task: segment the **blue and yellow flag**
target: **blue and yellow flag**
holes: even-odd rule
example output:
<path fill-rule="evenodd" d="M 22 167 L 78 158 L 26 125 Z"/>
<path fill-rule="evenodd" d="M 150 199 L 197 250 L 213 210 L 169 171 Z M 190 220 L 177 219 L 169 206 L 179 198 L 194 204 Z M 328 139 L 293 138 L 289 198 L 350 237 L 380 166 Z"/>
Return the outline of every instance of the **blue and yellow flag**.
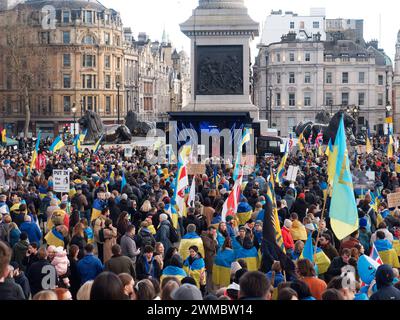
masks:
<path fill-rule="evenodd" d="M 94 202 L 92 207 L 91 220 L 92 221 L 96 220 L 101 214 L 103 209 L 105 208 L 107 204 L 106 201 L 96 198 Z"/>
<path fill-rule="evenodd" d="M 55 227 L 50 230 L 45 237 L 44 237 L 46 241 L 48 246 L 52 245 L 56 247 L 64 247 L 64 238 L 62 234 L 56 230 L 56 228 Z"/>
<path fill-rule="evenodd" d="M 305 134 L 301 133 L 298 138 L 298 143 L 299 149 L 301 152 L 305 149 L 304 144 L 304 135 Z"/>
<path fill-rule="evenodd" d="M 251 132 L 252 130 L 248 128 L 245 128 L 243 132 L 243 135 L 241 140 L 239 146 L 237 153 L 234 169 L 233 176 L 233 180 L 237 180 L 238 176 L 239 178 L 240 171 L 242 154 L 243 150 L 243 146 L 251 140 Z"/>
<path fill-rule="evenodd" d="M 359 223 L 357 206 L 354 194 L 352 176 L 350 170 L 349 160 L 344 125 L 343 115 L 342 115 L 335 142 L 335 148 L 337 148 L 337 156 L 333 181 L 333 187 L 332 196 L 329 215 L 330 217 L 332 229 L 339 240 L 343 239 L 358 229 Z"/>
<path fill-rule="evenodd" d="M 65 144 L 62 140 L 61 136 L 58 136 L 54 141 L 52 145 L 50 146 L 49 150 L 52 152 L 56 152 L 65 146 Z"/>
<path fill-rule="evenodd" d="M 206 284 L 205 269 L 205 263 L 203 258 L 199 258 L 195 260 L 190 265 L 189 258 L 187 258 L 184 262 L 183 267 L 184 271 L 188 274 L 188 276 L 193 278 L 196 282 L 197 287 L 200 288 L 200 286 L 204 286 Z M 203 275 L 203 277 L 200 276 Z"/>
<path fill-rule="evenodd" d="M 224 250 L 219 250 L 215 258 L 212 273 L 213 284 L 218 286 L 225 287 L 229 286 L 230 282 L 230 278 L 231 264 L 236 260 L 236 256 L 234 250 L 230 249 L 226 249 Z"/>
<path fill-rule="evenodd" d="M 200 236 L 195 232 L 191 233 L 187 233 L 181 240 L 179 247 L 179 253 L 183 260 L 186 260 L 189 255 L 189 248 L 192 246 L 197 246 L 202 257 L 205 257 L 204 247 L 203 242 Z"/>
<path fill-rule="evenodd" d="M 96 143 L 94 147 L 94 154 L 98 154 L 97 153 L 101 145 L 101 142 L 104 136 L 103 134 Z"/>
<path fill-rule="evenodd" d="M 396 163 L 395 168 L 396 173 L 400 174 L 400 157 L 399 157 Z"/>
<path fill-rule="evenodd" d="M 372 142 L 371 144 L 370 136 L 370 132 L 369 127 L 367 131 L 366 144 L 366 152 L 367 154 L 371 154 L 373 151 Z"/>
<path fill-rule="evenodd" d="M 41 137 L 41 131 L 38 132 L 37 140 L 35 146 L 35 148 L 32 155 L 32 159 L 30 169 L 31 170 L 35 167 L 36 163 L 36 160 L 38 155 L 40 143 Z"/>
<path fill-rule="evenodd" d="M 122 193 L 124 188 L 127 184 L 127 182 L 124 171 L 122 171 L 122 175 L 121 186 L 121 193 Z"/>
<path fill-rule="evenodd" d="M 282 158 L 281 162 L 277 170 L 276 183 L 278 183 L 280 186 L 283 182 L 283 176 L 285 172 L 285 166 L 287 161 L 288 155 L 288 144 L 286 144 L 285 148 L 284 155 Z"/>
<path fill-rule="evenodd" d="M 394 154 L 393 150 L 394 148 L 394 142 L 392 134 L 390 129 L 389 128 L 389 132 L 388 136 L 389 140 L 387 148 L 387 156 L 389 159 L 393 158 Z"/>
<path fill-rule="evenodd" d="M 187 277 L 187 273 L 181 268 L 174 266 L 168 265 L 170 266 L 165 267 L 160 278 L 160 283 L 162 282 L 164 278 L 169 277 L 176 277 L 180 282 L 183 278 Z"/>
<path fill-rule="evenodd" d="M 3 144 L 6 144 L 7 143 L 6 130 L 7 129 L 3 129 L 1 133 L 1 140 Z"/>

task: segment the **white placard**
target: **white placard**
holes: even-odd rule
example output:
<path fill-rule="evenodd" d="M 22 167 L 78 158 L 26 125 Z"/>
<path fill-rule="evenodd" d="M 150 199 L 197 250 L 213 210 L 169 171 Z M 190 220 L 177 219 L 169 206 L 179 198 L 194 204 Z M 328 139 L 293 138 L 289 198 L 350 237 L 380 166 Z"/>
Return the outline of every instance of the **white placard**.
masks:
<path fill-rule="evenodd" d="M 286 180 L 293 182 L 296 181 L 297 175 L 298 175 L 299 167 L 297 166 L 289 166 L 286 178 Z"/>
<path fill-rule="evenodd" d="M 198 145 L 197 148 L 197 154 L 200 156 L 204 156 L 205 154 L 205 145 Z"/>
<path fill-rule="evenodd" d="M 370 181 L 375 181 L 375 172 L 373 171 L 368 171 L 367 170 L 366 175 Z"/>
<path fill-rule="evenodd" d="M 68 193 L 70 190 L 70 174 L 69 170 L 53 170 L 54 187 L 54 191 L 57 192 L 64 193 Z"/>
<path fill-rule="evenodd" d="M 124 157 L 129 158 L 131 158 L 132 157 L 133 149 L 132 147 L 125 147 L 124 152 Z"/>

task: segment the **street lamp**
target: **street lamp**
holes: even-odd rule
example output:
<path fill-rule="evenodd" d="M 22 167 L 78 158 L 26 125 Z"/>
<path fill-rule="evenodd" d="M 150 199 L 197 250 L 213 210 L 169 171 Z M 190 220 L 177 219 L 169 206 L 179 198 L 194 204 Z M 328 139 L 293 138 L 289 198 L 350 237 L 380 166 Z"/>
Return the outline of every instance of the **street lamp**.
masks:
<path fill-rule="evenodd" d="M 273 86 L 271 85 L 270 84 L 268 88 L 269 90 L 269 121 L 268 125 L 269 123 L 269 128 L 272 128 L 272 96 Z"/>
<path fill-rule="evenodd" d="M 73 114 L 74 124 L 74 129 L 73 134 L 74 132 L 74 138 L 76 135 L 76 111 L 77 113 L 76 103 L 73 103 L 73 106 L 71 110 Z"/>
<path fill-rule="evenodd" d="M 393 127 L 392 129 L 393 120 L 391 115 L 392 107 L 389 101 L 387 101 L 386 106 L 386 121 L 385 121 L 387 125 L 388 131 L 389 134 L 389 128 L 393 134 Z"/>
<path fill-rule="evenodd" d="M 117 92 L 117 106 L 118 120 L 118 124 L 120 124 L 120 98 L 119 100 L 120 92 L 120 82 L 118 81 L 116 82 Z"/>

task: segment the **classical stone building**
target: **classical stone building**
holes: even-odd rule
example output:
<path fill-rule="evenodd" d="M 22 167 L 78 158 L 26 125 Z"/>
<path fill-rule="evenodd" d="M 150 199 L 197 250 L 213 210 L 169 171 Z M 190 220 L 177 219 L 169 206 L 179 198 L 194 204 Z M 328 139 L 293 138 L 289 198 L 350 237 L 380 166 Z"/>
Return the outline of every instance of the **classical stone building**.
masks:
<path fill-rule="evenodd" d="M 0 98 L 1 126 L 16 134 L 23 131 L 26 120 L 28 106 L 30 111 L 30 123 L 29 132 L 35 133 L 40 130 L 44 136 L 52 136 L 67 128 L 73 132 L 72 126 L 86 110 L 92 110 L 98 113 L 105 123 L 122 122 L 128 110 L 137 111 L 142 120 L 160 121 L 166 117 L 167 112 L 181 108 L 183 102 L 188 101 L 189 87 L 189 65 L 187 56 L 182 51 L 176 59 L 172 46 L 164 34 L 162 42 L 152 41 L 142 32 L 136 41 L 130 28 L 123 28 L 119 13 L 102 5 L 97 0 L 86 1 L 81 0 L 59 1 L 27 0 L 13 9 L 0 11 Z"/>
<path fill-rule="evenodd" d="M 254 70 L 255 81 L 254 103 L 259 106 L 261 119 L 268 119 L 272 116 L 272 127 L 277 129 L 282 136 L 287 136 L 300 121 L 314 121 L 317 113 L 321 110 L 325 110 L 332 114 L 341 109 L 353 109 L 357 106 L 360 111 L 356 115 L 359 131 L 365 131 L 369 127 L 372 133 L 384 134 L 385 130 L 386 107 L 391 104 L 392 76 L 393 72 L 392 63 L 388 57 L 378 46 L 377 40 L 366 44 L 359 44 L 352 40 L 344 40 L 344 35 L 339 40 L 327 41 L 299 40 L 294 33 L 290 33 L 279 42 L 260 47 Z"/>
<path fill-rule="evenodd" d="M 107 8 L 95 1 L 51 1 L 29 0 L 10 11 L 3 12 L 3 16 L 17 15 L 16 28 L 10 29 L 10 34 L 4 27 L 0 33 L 2 56 L 0 66 L 0 102 L 6 123 L 12 132 L 20 132 L 25 118 L 24 102 L 21 96 L 21 85 L 18 72 L 6 62 L 24 48 L 20 46 L 12 53 L 7 38 L 12 38 L 25 41 L 25 47 L 39 48 L 45 56 L 47 74 L 43 75 L 47 84 L 46 89 L 35 86 L 33 79 L 37 76 L 33 69 L 31 73 L 32 78 L 28 93 L 31 116 L 31 132 L 41 130 L 45 135 L 55 133 L 74 122 L 73 109 L 77 118 L 87 110 L 96 111 L 107 122 L 114 122 L 117 118 L 117 92 L 120 87 L 120 116 L 125 115 L 125 108 L 123 91 L 124 81 L 124 42 L 120 16 L 116 11 Z M 23 34 L 18 34 L 20 25 L 24 25 Z M 28 67 L 35 64 L 32 60 Z M 17 57 L 22 60 L 28 57 Z"/>
<path fill-rule="evenodd" d="M 400 134 L 400 31 L 399 31 L 397 36 L 396 49 L 395 62 L 395 66 L 393 82 L 393 114 L 394 130 L 396 134 Z"/>

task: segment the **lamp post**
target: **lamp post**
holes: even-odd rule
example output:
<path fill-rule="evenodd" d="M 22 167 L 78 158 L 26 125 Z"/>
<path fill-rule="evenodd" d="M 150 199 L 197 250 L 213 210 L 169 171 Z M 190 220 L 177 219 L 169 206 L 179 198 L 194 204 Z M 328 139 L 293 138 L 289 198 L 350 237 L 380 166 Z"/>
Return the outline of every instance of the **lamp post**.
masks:
<path fill-rule="evenodd" d="M 347 111 L 348 113 L 352 115 L 355 120 L 356 130 L 356 134 L 358 134 L 358 116 L 360 112 L 360 106 L 355 106 L 355 105 L 353 106 L 348 106 Z"/>
<path fill-rule="evenodd" d="M 273 86 L 271 85 L 268 87 L 269 91 L 269 128 L 272 128 L 272 96 Z"/>
<path fill-rule="evenodd" d="M 76 111 L 77 113 L 76 103 L 73 103 L 73 106 L 71 110 L 73 114 L 73 118 L 74 128 L 73 132 L 74 134 L 74 138 L 76 135 Z"/>
<path fill-rule="evenodd" d="M 393 127 L 392 129 L 393 120 L 391 115 L 392 107 L 389 101 L 387 101 L 386 106 L 386 122 L 385 120 L 388 130 L 388 134 L 391 133 L 393 134 Z"/>
<path fill-rule="evenodd" d="M 118 81 L 116 82 L 117 92 L 117 106 L 118 120 L 118 124 L 120 124 L 120 82 Z"/>

